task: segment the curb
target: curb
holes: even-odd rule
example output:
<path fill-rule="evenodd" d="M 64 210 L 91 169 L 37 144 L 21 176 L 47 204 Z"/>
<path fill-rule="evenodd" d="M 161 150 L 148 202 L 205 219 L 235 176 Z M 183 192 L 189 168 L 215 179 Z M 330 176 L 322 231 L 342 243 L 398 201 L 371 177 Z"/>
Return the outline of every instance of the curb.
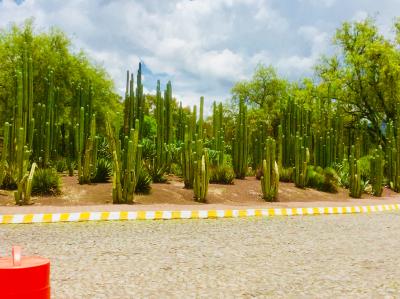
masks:
<path fill-rule="evenodd" d="M 357 206 L 345 207 L 321 207 L 299 208 L 280 208 L 258 209 L 239 209 L 217 210 L 168 211 L 132 211 L 110 212 L 84 212 L 62 213 L 47 213 L 25 214 L 0 215 L 0 224 L 18 224 L 41 223 L 71 222 L 90 221 L 130 220 L 157 220 L 180 219 L 205 219 L 230 218 L 260 216 L 268 217 L 269 216 L 284 216 L 307 215 L 349 214 L 367 213 L 385 211 L 400 210 L 400 204 L 387 204 L 385 205 Z"/>

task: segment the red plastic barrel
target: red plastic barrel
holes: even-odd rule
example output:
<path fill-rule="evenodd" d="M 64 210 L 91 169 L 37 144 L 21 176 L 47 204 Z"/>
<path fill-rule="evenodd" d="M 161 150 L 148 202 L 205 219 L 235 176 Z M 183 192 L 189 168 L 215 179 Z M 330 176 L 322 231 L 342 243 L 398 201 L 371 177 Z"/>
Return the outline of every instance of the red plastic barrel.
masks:
<path fill-rule="evenodd" d="M 30 299 L 50 299 L 50 261 L 45 258 L 34 256 L 21 256 L 21 247 L 17 246 L 13 246 L 12 257 L 6 257 L 0 258 L 0 298 L 15 299 L 29 298 Z"/>

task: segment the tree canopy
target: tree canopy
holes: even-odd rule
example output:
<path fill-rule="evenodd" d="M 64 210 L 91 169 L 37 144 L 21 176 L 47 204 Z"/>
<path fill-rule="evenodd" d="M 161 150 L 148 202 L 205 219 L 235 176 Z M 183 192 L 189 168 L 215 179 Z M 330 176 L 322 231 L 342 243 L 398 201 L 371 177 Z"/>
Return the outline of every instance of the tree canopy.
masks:
<path fill-rule="evenodd" d="M 16 71 L 20 70 L 24 54 L 33 59 L 33 85 L 34 103 L 42 102 L 47 96 L 48 85 L 46 81 L 51 70 L 53 74 L 54 86 L 58 88 L 59 97 L 56 105 L 61 113 L 61 117 L 68 118 L 71 109 L 75 104 L 77 86 L 91 87 L 93 94 L 93 104 L 100 124 L 104 123 L 105 112 L 112 112 L 121 111 L 120 98 L 114 91 L 114 84 L 102 66 L 93 64 L 83 51 L 76 53 L 71 51 L 71 40 L 59 29 L 53 28 L 46 32 L 36 32 L 32 19 L 28 21 L 21 27 L 14 25 L 0 31 L 0 122 L 8 121 L 12 116 L 12 110 L 15 104 L 16 86 Z"/>

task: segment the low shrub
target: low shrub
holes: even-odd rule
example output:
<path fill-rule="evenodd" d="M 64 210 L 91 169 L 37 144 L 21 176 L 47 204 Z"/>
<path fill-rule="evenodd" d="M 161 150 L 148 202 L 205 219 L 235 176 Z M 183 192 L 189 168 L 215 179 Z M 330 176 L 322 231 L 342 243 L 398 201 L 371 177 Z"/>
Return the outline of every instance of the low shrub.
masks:
<path fill-rule="evenodd" d="M 93 178 L 92 177 L 92 182 L 97 183 L 104 183 L 109 182 L 112 172 L 112 163 L 108 160 L 102 158 L 97 161 L 96 172 Z"/>
<path fill-rule="evenodd" d="M 234 178 L 235 178 L 235 174 L 231 166 L 225 165 L 221 165 L 223 166 L 214 166 L 210 168 L 210 183 L 221 184 L 233 184 Z"/>
<path fill-rule="evenodd" d="M 289 168 L 281 168 L 279 174 L 279 180 L 282 182 L 293 182 L 293 168 L 291 167 L 287 167 Z"/>
<path fill-rule="evenodd" d="M 338 193 L 339 177 L 334 169 L 330 167 L 323 169 L 321 167 L 307 166 L 307 186 L 322 191 L 332 193 Z"/>
<path fill-rule="evenodd" d="M 16 180 L 12 175 L 11 172 L 8 171 L 7 170 L 3 180 L 1 187 L 1 189 L 6 190 L 15 190 L 17 189 L 17 185 Z"/>
<path fill-rule="evenodd" d="M 367 155 L 362 157 L 358 160 L 358 163 L 360 171 L 361 176 L 361 180 L 365 182 L 370 180 L 371 176 L 371 166 L 370 161 L 372 156 L 371 155 Z"/>
<path fill-rule="evenodd" d="M 45 169 L 37 169 L 34 174 L 32 184 L 32 195 L 57 195 L 61 193 L 61 185 L 60 178 L 56 171 L 52 168 L 47 168 Z"/>
<path fill-rule="evenodd" d="M 136 186 L 135 191 L 136 194 L 149 194 L 151 189 L 152 178 L 145 168 L 142 167 L 140 171 L 139 170 L 139 175 L 138 177 Z"/>
<path fill-rule="evenodd" d="M 170 169 L 171 174 L 173 174 L 177 176 L 181 176 L 180 177 L 183 175 L 182 170 L 182 169 L 181 165 L 176 163 L 172 163 Z"/>
<path fill-rule="evenodd" d="M 56 161 L 54 165 L 56 170 L 58 173 L 62 173 L 68 169 L 68 167 L 67 163 L 65 159 L 60 159 Z"/>
<path fill-rule="evenodd" d="M 154 162 L 154 159 L 153 162 L 148 163 L 147 162 L 145 167 L 146 173 L 150 175 L 152 182 L 157 183 L 163 183 L 167 182 L 167 178 L 165 176 L 165 168 L 163 167 L 157 167 Z"/>

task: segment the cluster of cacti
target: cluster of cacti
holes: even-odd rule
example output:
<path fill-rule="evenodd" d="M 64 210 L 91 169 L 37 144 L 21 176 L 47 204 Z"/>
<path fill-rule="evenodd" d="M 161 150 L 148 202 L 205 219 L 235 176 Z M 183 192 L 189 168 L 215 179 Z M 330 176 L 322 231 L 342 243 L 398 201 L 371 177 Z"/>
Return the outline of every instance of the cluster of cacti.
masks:
<path fill-rule="evenodd" d="M 239 108 L 239 112 L 236 123 L 236 132 L 235 137 L 232 141 L 232 162 L 236 177 L 236 178 L 240 179 L 244 179 L 247 171 L 248 165 L 248 132 L 247 111 L 247 107 L 245 104 L 244 99 L 240 99 Z"/>
<path fill-rule="evenodd" d="M 9 139 L 11 125 L 7 122 L 4 124 L 4 128 L 2 150 L 0 165 L 0 186 L 1 186 L 6 175 L 7 167 L 7 159 L 9 155 L 10 149 L 10 137 Z"/>
<path fill-rule="evenodd" d="M 360 198 L 362 194 L 363 190 L 361 188 L 361 175 L 359 161 L 359 144 L 357 144 L 357 149 L 353 144 L 351 147 L 351 153 L 349 156 L 349 193 L 351 197 L 356 198 Z"/>
<path fill-rule="evenodd" d="M 185 188 L 189 189 L 193 187 L 194 172 L 193 163 L 193 153 L 192 148 L 193 144 L 192 140 L 192 136 L 190 128 L 192 128 L 187 125 L 185 127 L 184 139 L 182 147 L 181 160 L 182 170 L 184 181 Z"/>
<path fill-rule="evenodd" d="M 107 132 L 111 153 L 112 151 L 113 169 L 113 174 L 112 191 L 113 203 L 119 203 L 117 204 L 125 203 L 132 204 L 134 201 L 134 195 L 138 178 L 142 165 L 141 155 L 142 147 L 139 143 L 139 138 L 140 126 L 138 118 L 135 122 L 135 129 L 131 129 L 129 135 L 125 135 L 122 141 L 119 138 L 119 133 L 121 129 L 119 122 L 115 122 L 114 127 L 108 120 L 107 124 Z"/>
<path fill-rule="evenodd" d="M 371 181 L 372 191 L 372 192 L 374 196 L 381 196 L 383 191 L 384 166 L 384 161 L 382 148 L 380 146 L 379 149 L 374 149 L 370 162 Z"/>
<path fill-rule="evenodd" d="M 79 101 L 80 108 L 77 115 L 77 121 L 74 127 L 74 132 L 73 132 L 77 164 L 78 174 L 78 180 L 80 184 L 89 184 L 96 173 L 97 157 L 97 143 L 98 138 L 96 134 L 96 115 L 93 111 L 92 107 L 93 103 L 92 91 L 89 87 L 88 93 L 84 95 L 81 89 Z"/>
<path fill-rule="evenodd" d="M 279 172 L 278 165 L 275 158 L 276 144 L 275 140 L 272 138 L 267 138 L 266 141 L 265 158 L 263 161 L 263 165 L 262 170 L 263 174 L 261 177 L 261 183 L 262 189 L 263 199 L 267 201 L 272 201 L 276 199 L 278 195 L 279 179 Z"/>
<path fill-rule="evenodd" d="M 295 146 L 295 155 L 294 178 L 294 182 L 296 186 L 301 188 L 305 188 L 307 184 L 307 175 L 306 177 L 307 170 L 307 166 L 309 162 L 310 158 L 309 149 L 305 146 L 303 137 L 301 137 L 298 133 L 296 136 L 295 143 L 294 148 Z"/>
<path fill-rule="evenodd" d="M 160 81 L 157 81 L 157 88 L 156 99 L 155 116 L 157 125 L 156 148 L 156 156 L 154 162 L 156 169 L 164 169 L 168 170 L 171 163 L 171 154 L 168 150 L 168 146 L 173 143 L 174 139 L 174 130 L 172 114 L 173 109 L 172 88 L 171 82 L 168 82 L 164 94 L 164 99 L 161 94 Z"/>
<path fill-rule="evenodd" d="M 194 199 L 200 202 L 205 202 L 208 190 L 209 178 L 209 169 L 208 152 L 206 148 L 202 154 L 201 153 L 201 158 L 193 161 L 193 167 L 194 177 L 193 181 Z"/>
<path fill-rule="evenodd" d="M 125 135 L 129 135 L 130 130 L 135 127 L 136 120 L 137 118 L 142 125 L 144 116 L 145 98 L 143 91 L 142 76 L 142 65 L 140 62 L 139 65 L 136 81 L 136 90 L 135 88 L 133 72 L 131 75 L 127 70 L 126 91 L 125 95 L 124 112 L 124 128 L 123 130 Z M 139 138 L 143 137 L 142 136 L 142 126 L 139 129 Z"/>
<path fill-rule="evenodd" d="M 268 133 L 263 123 L 258 123 L 251 133 L 251 143 L 252 163 L 252 167 L 254 170 L 258 170 L 262 168 L 263 160 L 265 157 L 265 153 L 264 149 L 266 145 L 266 139 L 269 134 Z"/>
<path fill-rule="evenodd" d="M 391 189 L 396 192 L 400 192 L 400 126 L 394 126 L 393 122 L 390 122 L 387 127 L 387 133 L 388 139 L 386 151 L 387 163 L 388 167 L 387 168 L 387 174 L 389 181 Z"/>
<path fill-rule="evenodd" d="M 223 110 L 222 103 L 221 103 L 217 106 L 216 102 L 214 102 L 213 105 L 213 114 L 212 119 L 213 131 L 213 135 L 212 140 L 213 148 L 217 153 L 217 157 L 216 161 L 212 161 L 214 162 L 218 165 L 224 165 L 225 145 L 224 135 L 223 122 Z"/>

